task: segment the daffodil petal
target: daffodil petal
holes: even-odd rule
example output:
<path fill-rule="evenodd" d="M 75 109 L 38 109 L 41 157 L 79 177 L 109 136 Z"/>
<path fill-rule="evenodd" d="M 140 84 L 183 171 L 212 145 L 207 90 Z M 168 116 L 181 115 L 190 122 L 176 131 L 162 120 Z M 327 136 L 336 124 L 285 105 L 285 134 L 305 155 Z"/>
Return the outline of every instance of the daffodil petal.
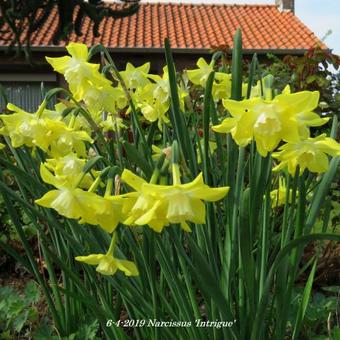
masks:
<path fill-rule="evenodd" d="M 140 191 L 142 188 L 143 184 L 147 183 L 146 181 L 129 170 L 128 169 L 124 169 L 124 170 L 121 177 L 123 181 L 129 185 L 129 186 L 138 191 Z"/>
<path fill-rule="evenodd" d="M 137 267 L 134 262 L 130 261 L 117 259 L 116 261 L 118 269 L 124 272 L 126 276 L 138 276 L 139 274 Z"/>
<path fill-rule="evenodd" d="M 74 258 L 78 261 L 91 265 L 98 265 L 100 261 L 105 255 L 101 254 L 90 254 L 92 255 L 84 256 L 78 256 Z"/>

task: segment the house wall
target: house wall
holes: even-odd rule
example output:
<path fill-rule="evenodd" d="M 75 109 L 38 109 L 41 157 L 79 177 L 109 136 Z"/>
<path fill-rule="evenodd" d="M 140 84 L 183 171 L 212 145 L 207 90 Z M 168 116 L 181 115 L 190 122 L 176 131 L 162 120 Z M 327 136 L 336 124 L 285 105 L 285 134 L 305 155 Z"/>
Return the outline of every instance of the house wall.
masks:
<path fill-rule="evenodd" d="M 65 55 L 67 53 L 55 52 L 33 52 L 33 64 L 31 65 L 27 63 L 23 57 L 15 59 L 11 56 L 6 55 L 3 51 L 0 51 L 0 81 L 5 81 L 7 75 L 10 79 L 10 74 L 18 74 L 22 75 L 27 74 L 32 74 L 34 79 L 38 81 L 43 81 L 46 77 L 50 77 L 53 72 L 52 67 L 45 61 L 45 56 L 58 57 Z M 136 66 L 139 66 L 150 60 L 151 66 L 150 72 L 154 73 L 162 73 L 162 68 L 166 65 L 165 54 L 163 53 L 130 53 L 110 52 L 111 55 L 118 68 L 121 70 L 125 69 L 126 62 L 130 62 Z M 211 53 L 192 53 L 188 54 L 184 53 L 173 53 L 173 55 L 177 70 L 180 70 L 194 68 L 197 61 L 200 57 L 204 57 L 208 62 L 211 57 Z M 245 59 L 251 59 L 251 55 L 245 55 Z M 260 60 L 264 60 L 265 56 L 259 55 Z M 95 62 L 99 62 L 99 57 L 95 58 Z"/>

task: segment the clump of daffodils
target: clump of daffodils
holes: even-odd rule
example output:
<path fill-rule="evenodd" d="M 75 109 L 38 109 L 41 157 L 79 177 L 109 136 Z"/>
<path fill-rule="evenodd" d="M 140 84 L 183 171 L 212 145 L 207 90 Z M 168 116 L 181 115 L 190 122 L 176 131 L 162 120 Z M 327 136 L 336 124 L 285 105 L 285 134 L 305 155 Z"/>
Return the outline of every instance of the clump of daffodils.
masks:
<path fill-rule="evenodd" d="M 266 89 L 263 96 L 256 96 L 240 101 L 225 99 L 221 102 L 230 115 L 219 124 L 212 127 L 213 131 L 220 133 L 230 133 L 237 145 L 245 147 L 255 140 L 257 151 L 262 157 L 266 157 L 268 153 L 279 150 L 273 153 L 273 157 L 279 160 L 280 164 L 274 168 L 274 172 L 288 167 L 289 174 L 294 175 L 295 170 L 299 165 L 301 174 L 307 167 L 311 172 L 322 173 L 328 170 L 328 159 L 327 155 L 334 156 L 340 155 L 340 145 L 333 139 L 322 135 L 315 138 L 310 138 L 310 127 L 318 127 L 327 123 L 330 118 L 322 118 L 316 113 L 312 111 L 318 107 L 319 99 L 319 91 L 304 91 L 296 93 L 290 93 L 290 88 L 286 87 L 282 94 L 272 98 L 271 89 Z"/>
<path fill-rule="evenodd" d="M 69 85 L 70 99 L 57 104 L 54 110 L 47 109 L 45 99 L 35 113 L 29 113 L 9 103 L 7 107 L 10 113 L 0 115 L 2 125 L 0 132 L 15 148 L 26 146 L 34 150 L 38 149 L 45 155 L 40 165 L 40 174 L 42 181 L 53 187 L 35 201 L 41 207 L 52 209 L 63 217 L 76 220 L 80 225 L 87 224 L 99 227 L 112 236 L 111 244 L 106 254 L 93 254 L 75 257 L 77 261 L 96 266 L 96 271 L 104 275 L 113 275 L 119 270 L 130 276 L 139 275 L 135 262 L 115 257 L 119 228 L 147 226 L 159 234 L 167 227 L 178 224 L 184 232 L 190 232 L 195 224 L 206 224 L 206 202 L 217 202 L 228 194 L 229 186 L 211 188 L 204 182 L 202 171 L 190 179 L 180 161 L 181 153 L 175 140 L 171 146 L 158 140 L 158 145 L 153 145 L 154 170 L 149 182 L 140 169 L 130 170 L 122 160 L 121 131 L 129 133 L 131 129 L 130 115 L 133 106 L 137 109 L 138 119 L 144 124 L 156 123 L 151 126 L 166 137 L 171 127 L 169 116 L 171 97 L 168 68 L 164 66 L 162 75 L 150 74 L 150 63 L 136 67 L 128 62 L 126 69 L 108 78 L 99 64 L 89 62 L 89 52 L 86 44 L 70 43 L 66 48 L 69 55 L 58 58 L 46 58 L 54 70 L 63 75 Z M 254 141 L 259 154 L 264 158 L 270 153 L 277 162 L 274 171 L 288 170 L 289 174 L 294 175 L 298 167 L 301 175 L 306 169 L 317 174 L 328 170 L 329 156 L 340 156 L 340 145 L 325 134 L 312 138 L 309 128 L 323 126 L 330 118 L 321 118 L 314 111 L 319 103 L 319 93 L 308 91 L 291 93 L 288 87 L 280 94 L 273 98 L 271 88 L 258 84 L 252 89 L 250 98 L 237 101 L 231 99 L 231 75 L 217 70 L 212 85 L 212 101 L 225 115 L 220 124 L 212 126 L 213 132 L 230 134 L 237 145 L 245 147 Z M 181 111 L 189 111 L 186 104 L 190 97 L 189 87 L 193 85 L 203 90 L 207 88 L 207 80 L 211 72 L 216 70 L 215 60 L 209 64 L 201 57 L 197 63 L 197 68 L 186 71 L 187 82 L 180 80 L 177 85 L 179 104 Z M 121 168 L 117 169 L 115 150 L 103 161 L 107 166 L 96 171 L 90 164 L 99 153 L 96 146 L 99 134 L 107 147 L 112 142 L 111 133 L 116 137 Z M 291 201 L 291 194 L 280 177 L 279 186 L 271 194 L 273 208 Z M 202 166 L 200 149 L 204 146 L 200 138 L 197 150 L 198 168 Z M 207 143 L 210 155 L 218 148 L 214 139 Z M 244 97 L 248 85 L 243 83 Z"/>

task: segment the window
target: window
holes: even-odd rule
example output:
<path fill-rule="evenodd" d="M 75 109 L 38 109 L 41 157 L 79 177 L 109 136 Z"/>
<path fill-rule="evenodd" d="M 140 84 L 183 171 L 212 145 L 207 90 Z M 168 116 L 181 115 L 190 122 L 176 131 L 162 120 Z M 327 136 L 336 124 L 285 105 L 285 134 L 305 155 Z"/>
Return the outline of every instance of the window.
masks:
<path fill-rule="evenodd" d="M 45 93 L 57 85 L 55 83 L 23 82 L 2 82 L 1 84 L 2 88 L 0 100 L 0 110 L 3 111 L 6 106 L 6 100 L 11 103 L 12 103 L 28 112 L 35 112 L 42 101 Z M 54 103 L 50 103 L 50 108 L 52 108 Z"/>

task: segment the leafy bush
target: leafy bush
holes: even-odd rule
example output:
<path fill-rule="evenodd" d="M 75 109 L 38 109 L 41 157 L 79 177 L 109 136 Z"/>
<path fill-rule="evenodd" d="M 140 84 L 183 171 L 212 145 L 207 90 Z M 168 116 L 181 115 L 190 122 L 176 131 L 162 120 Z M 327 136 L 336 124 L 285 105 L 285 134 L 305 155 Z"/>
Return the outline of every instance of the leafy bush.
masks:
<path fill-rule="evenodd" d="M 23 294 L 18 293 L 16 290 L 8 286 L 0 287 L 0 339 L 12 339 L 16 337 L 25 335 L 25 334 L 32 325 L 36 323 L 38 319 L 38 313 L 37 304 L 41 298 L 40 291 L 36 283 L 31 281 L 26 284 Z"/>

